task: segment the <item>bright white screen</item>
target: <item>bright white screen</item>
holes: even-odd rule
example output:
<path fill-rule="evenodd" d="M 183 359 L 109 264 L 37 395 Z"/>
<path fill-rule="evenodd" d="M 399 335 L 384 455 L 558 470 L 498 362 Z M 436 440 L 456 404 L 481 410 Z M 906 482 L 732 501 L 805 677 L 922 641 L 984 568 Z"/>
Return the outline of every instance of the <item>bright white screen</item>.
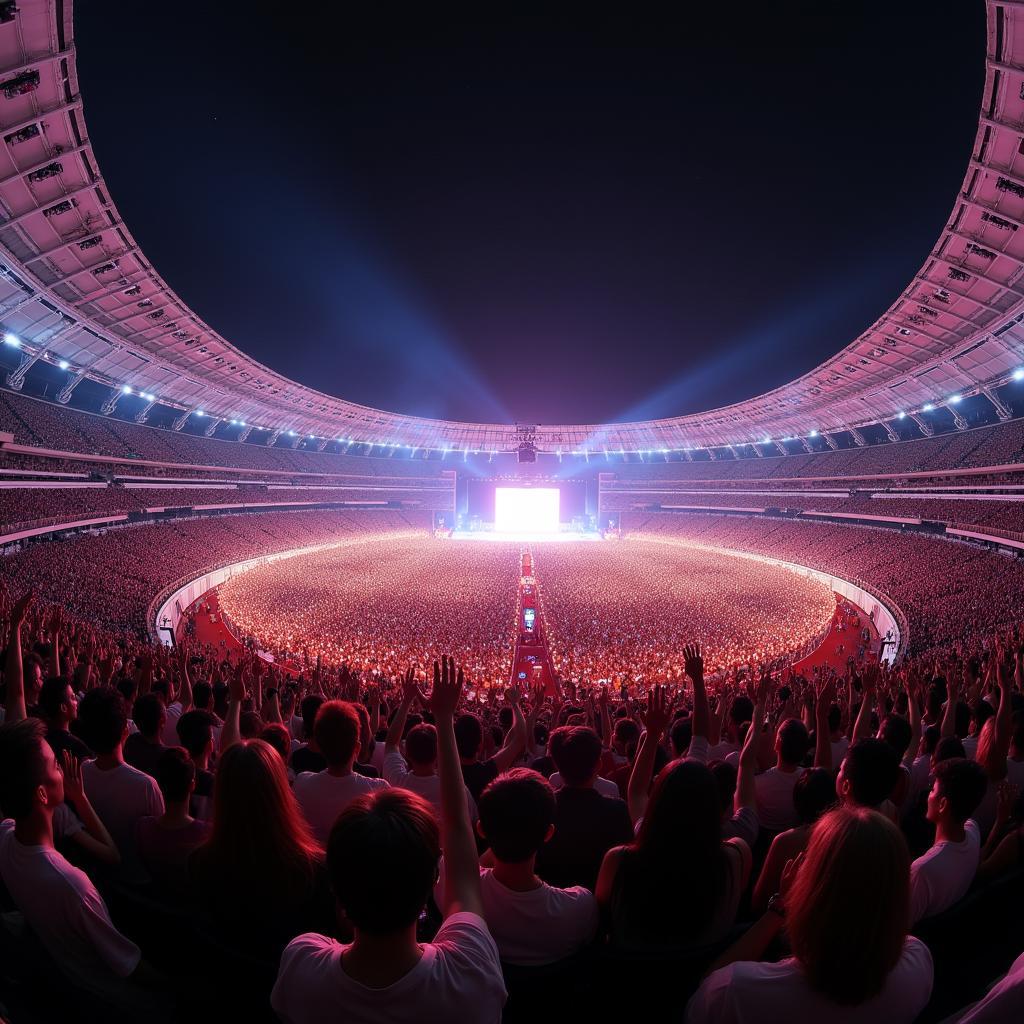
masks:
<path fill-rule="evenodd" d="M 495 531 L 505 533 L 557 533 L 559 528 L 559 507 L 560 491 L 556 488 L 513 488 L 497 487 L 496 495 Z"/>

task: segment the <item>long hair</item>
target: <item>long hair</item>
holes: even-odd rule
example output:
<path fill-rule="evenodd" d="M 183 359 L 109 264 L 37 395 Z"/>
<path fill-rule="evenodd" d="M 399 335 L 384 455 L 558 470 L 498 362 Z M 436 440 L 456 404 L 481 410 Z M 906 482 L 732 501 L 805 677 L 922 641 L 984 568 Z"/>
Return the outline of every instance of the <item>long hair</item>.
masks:
<path fill-rule="evenodd" d="M 628 934 L 641 934 L 649 941 L 683 944 L 688 936 L 699 935 L 708 925 L 723 895 L 727 866 L 721 835 L 721 802 L 715 778 L 705 764 L 683 758 L 667 764 L 655 782 L 639 834 L 626 851 L 617 874 L 614 898 Z"/>
<path fill-rule="evenodd" d="M 276 901 L 299 896 L 310 886 L 317 862 L 323 859 L 323 850 L 315 839 L 289 787 L 285 767 L 280 755 L 267 742 L 257 739 L 233 745 L 219 757 L 214 788 L 212 829 L 208 840 L 193 853 L 193 863 L 203 883 L 251 894 L 257 893 Z"/>
<path fill-rule="evenodd" d="M 889 820 L 877 812 L 863 808 L 844 807 L 828 812 L 815 825 L 806 855 L 787 900 L 788 930 L 793 953 L 800 962 L 810 987 L 840 1005 L 856 1006 L 877 995 L 901 956 L 909 924 L 909 888 L 910 858 L 903 836 Z"/>

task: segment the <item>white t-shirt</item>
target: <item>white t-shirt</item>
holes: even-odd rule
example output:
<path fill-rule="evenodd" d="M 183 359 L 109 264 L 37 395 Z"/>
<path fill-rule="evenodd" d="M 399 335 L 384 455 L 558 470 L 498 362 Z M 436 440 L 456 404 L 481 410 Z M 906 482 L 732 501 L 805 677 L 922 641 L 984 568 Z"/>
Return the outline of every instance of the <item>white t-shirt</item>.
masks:
<path fill-rule="evenodd" d="M 620 799 L 621 795 L 617 784 L 605 778 L 599 776 L 594 780 L 593 787 L 601 796 L 616 799 Z M 549 778 L 549 782 L 553 789 L 556 791 L 564 787 L 564 783 L 560 773 L 556 771 Z"/>
<path fill-rule="evenodd" d="M 100 770 L 93 759 L 82 763 L 81 770 L 85 792 L 97 814 L 109 832 L 122 857 L 120 875 L 127 882 L 146 882 L 148 876 L 137 856 L 135 835 L 137 822 L 141 817 L 163 815 L 165 808 L 163 797 L 155 780 L 150 776 L 124 763 L 108 770 Z"/>
<path fill-rule="evenodd" d="M 723 760 L 727 760 L 728 756 L 733 753 L 739 753 L 740 749 L 739 746 L 727 740 L 723 740 L 713 746 L 709 746 L 708 753 L 708 761 Z"/>
<path fill-rule="evenodd" d="M 773 767 L 755 777 L 756 807 L 758 819 L 762 827 L 770 831 L 777 832 L 797 826 L 798 820 L 793 801 L 793 791 L 797 782 L 803 773 L 802 768 L 791 772 L 780 771 L 778 767 Z"/>
<path fill-rule="evenodd" d="M 485 920 L 498 949 L 502 961 L 520 966 L 537 966 L 551 964 L 570 956 L 592 940 L 596 932 L 599 919 L 597 903 L 592 893 L 582 886 L 560 889 L 543 883 L 538 888 L 523 892 L 510 889 L 494 877 L 493 869 L 481 867 L 480 872 L 481 894 Z M 444 868 L 442 862 L 439 880 L 435 887 L 435 900 L 440 907 L 444 905 Z"/>
<path fill-rule="evenodd" d="M 927 754 L 923 754 L 914 758 L 909 767 L 909 775 L 905 797 L 901 809 L 905 811 L 909 810 L 917 803 L 920 796 L 929 786 L 929 782 L 931 775 L 931 757 Z"/>
<path fill-rule="evenodd" d="M 0 874 L 14 902 L 53 959 L 73 980 L 99 995 L 107 995 L 135 970 L 141 958 L 140 949 L 114 928 L 103 900 L 86 874 L 72 865 L 52 847 L 22 845 L 15 837 L 13 820 L 0 821 Z"/>
<path fill-rule="evenodd" d="M 164 730 L 161 738 L 164 745 L 169 746 L 180 746 L 181 744 L 177 731 L 177 724 L 183 713 L 183 709 L 180 702 L 176 701 L 166 707 L 165 712 L 166 716 Z"/>
<path fill-rule="evenodd" d="M 507 997 L 496 946 L 482 918 L 472 913 L 456 913 L 445 920 L 433 942 L 424 945 L 422 958 L 404 977 L 383 989 L 372 989 L 348 977 L 340 961 L 346 946 L 317 933 L 306 933 L 291 941 L 282 955 L 278 976 L 271 995 L 271 1005 L 285 1024 L 334 1024 L 343 1019 L 346 1024 L 451 1024 L 498 1024 Z"/>
<path fill-rule="evenodd" d="M 843 1007 L 811 989 L 795 959 L 788 959 L 779 963 L 737 962 L 714 972 L 705 980 L 687 1005 L 685 1024 L 772 1024 L 779 1021 L 810 1021 L 827 1024 L 910 1024 L 928 1002 L 933 984 L 932 956 L 923 942 L 907 936 L 902 956 L 887 978 L 881 993 L 856 1007 Z"/>
<path fill-rule="evenodd" d="M 325 845 L 332 827 L 340 813 L 354 800 L 363 795 L 388 786 L 384 779 L 369 778 L 353 772 L 343 776 L 332 776 L 326 770 L 318 773 L 302 772 L 296 777 L 293 789 L 300 806 L 317 839 Z"/>
<path fill-rule="evenodd" d="M 977 871 L 980 858 L 980 835 L 978 826 L 972 818 L 965 824 L 965 838 L 960 842 L 941 841 L 934 844 L 925 854 L 913 861 L 910 874 L 911 920 L 915 923 L 923 918 L 935 915 L 952 906 L 966 894 Z"/>
<path fill-rule="evenodd" d="M 967 1011 L 965 1015 L 959 1019 L 959 1024 L 1004 1024 L 1008 1022 L 1024 1020 L 1024 953 L 1013 964 L 1006 976 L 997 983 L 981 1001 Z"/>
<path fill-rule="evenodd" d="M 406 789 L 422 797 L 433 806 L 438 816 L 441 816 L 441 779 L 436 774 L 425 776 L 417 775 L 409 771 L 403 756 L 398 751 L 384 755 L 382 776 L 390 786 Z M 476 804 L 467 788 L 466 791 L 467 807 L 471 821 L 475 821 L 477 816 Z"/>

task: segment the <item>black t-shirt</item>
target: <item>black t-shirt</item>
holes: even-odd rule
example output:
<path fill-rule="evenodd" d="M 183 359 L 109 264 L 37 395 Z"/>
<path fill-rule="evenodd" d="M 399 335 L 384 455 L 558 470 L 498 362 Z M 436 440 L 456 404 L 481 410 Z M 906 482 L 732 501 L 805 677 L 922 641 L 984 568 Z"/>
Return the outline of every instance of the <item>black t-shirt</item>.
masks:
<path fill-rule="evenodd" d="M 296 749 L 291 756 L 291 767 L 296 774 L 303 772 L 311 772 L 316 773 L 326 769 L 327 763 L 323 755 L 307 746 Z"/>
<path fill-rule="evenodd" d="M 91 751 L 84 742 L 65 730 L 52 729 L 47 732 L 45 737 L 59 763 L 62 751 L 67 750 L 80 761 L 93 757 Z"/>
<path fill-rule="evenodd" d="M 548 779 L 556 770 L 553 759 L 550 755 L 545 755 L 535 759 L 530 764 L 530 769 L 536 771 Z"/>
<path fill-rule="evenodd" d="M 625 801 L 603 796 L 592 788 L 582 789 L 565 787 L 556 793 L 555 833 L 551 840 L 539 849 L 536 862 L 536 872 L 543 880 L 556 887 L 584 886 L 593 892 L 604 855 L 611 847 L 631 842 L 634 836 L 632 824 Z"/>
<path fill-rule="evenodd" d="M 481 794 L 488 784 L 496 778 L 499 773 L 497 764 L 493 758 L 483 762 L 475 762 L 471 764 L 463 764 L 462 769 L 465 785 L 473 797 L 474 801 L 479 801 Z"/>
<path fill-rule="evenodd" d="M 149 742 L 139 733 L 134 733 L 125 740 L 123 751 L 125 761 L 133 767 L 155 778 L 157 762 L 164 751 L 168 748 L 161 743 L 154 744 Z"/>
<path fill-rule="evenodd" d="M 364 764 L 357 762 L 353 762 L 353 772 L 368 778 L 380 778 L 380 773 L 376 768 L 369 764 Z"/>

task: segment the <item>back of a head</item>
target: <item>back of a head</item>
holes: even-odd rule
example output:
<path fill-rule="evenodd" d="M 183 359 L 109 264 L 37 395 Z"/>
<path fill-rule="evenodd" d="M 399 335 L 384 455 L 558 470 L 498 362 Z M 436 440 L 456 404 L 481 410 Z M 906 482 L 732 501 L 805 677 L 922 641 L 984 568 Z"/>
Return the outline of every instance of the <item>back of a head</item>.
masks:
<path fill-rule="evenodd" d="M 941 737 L 935 747 L 933 755 L 933 761 L 936 765 L 946 760 L 953 758 L 966 758 L 966 751 L 960 738 L 954 735 Z"/>
<path fill-rule="evenodd" d="M 302 699 L 300 707 L 300 713 L 303 724 L 303 733 L 305 740 L 312 739 L 315 720 L 320 707 L 324 702 L 324 698 L 318 695 L 308 695 Z"/>
<path fill-rule="evenodd" d="M 470 760 L 477 757 L 483 741 L 483 730 L 481 720 L 473 713 L 463 713 L 456 718 L 454 725 L 455 738 L 460 758 Z"/>
<path fill-rule="evenodd" d="M 799 719 L 788 719 L 779 728 L 777 736 L 779 757 L 786 765 L 797 766 L 802 762 L 810 747 L 810 735 L 805 725 Z"/>
<path fill-rule="evenodd" d="M 195 709 L 184 713 L 178 720 L 176 724 L 176 730 L 180 743 L 188 752 L 191 757 L 198 758 L 204 753 L 211 742 L 213 737 L 214 717 L 207 711 Z"/>
<path fill-rule="evenodd" d="M 666 941 L 678 941 L 681 914 L 685 917 L 687 929 L 698 932 L 708 923 L 722 894 L 726 864 L 721 839 L 721 801 L 719 787 L 711 768 L 695 760 L 678 759 L 665 766 L 655 780 L 643 821 L 618 885 L 625 914 L 645 935 L 660 936 Z"/>
<path fill-rule="evenodd" d="M 614 730 L 614 740 L 623 750 L 627 750 L 640 739 L 640 728 L 636 722 L 632 719 L 626 718 L 621 718 L 615 723 Z"/>
<path fill-rule="evenodd" d="M 901 759 L 905 754 L 910 744 L 913 734 L 912 728 L 909 722 L 905 717 L 895 714 L 891 714 L 886 717 L 883 725 L 881 738 L 893 748 Z"/>
<path fill-rule="evenodd" d="M 800 823 L 804 825 L 814 824 L 824 813 L 836 803 L 836 795 L 834 778 L 831 771 L 821 768 L 813 768 L 805 771 L 796 782 L 793 792 L 793 803 Z"/>
<path fill-rule="evenodd" d="M 899 778 L 900 757 L 889 743 L 876 738 L 861 738 L 848 749 L 842 769 L 843 776 L 849 784 L 849 795 L 855 803 L 863 807 L 873 808 L 878 806 L 890 796 Z"/>
<path fill-rule="evenodd" d="M 58 676 L 45 679 L 40 690 L 38 705 L 43 715 L 49 720 L 56 719 L 60 713 L 60 708 L 66 701 L 68 682 L 66 678 Z"/>
<path fill-rule="evenodd" d="M 313 734 L 318 748 L 326 760 L 329 767 L 342 767 L 349 764 L 359 749 L 360 729 L 360 720 L 354 706 L 346 701 L 333 700 L 322 704 L 317 712 L 313 730 Z"/>
<path fill-rule="evenodd" d="M 671 725 L 670 734 L 670 741 L 672 750 L 677 757 L 684 757 L 692 739 L 692 718 L 687 715 L 676 718 Z"/>
<path fill-rule="evenodd" d="M 500 775 L 485 788 L 478 802 L 480 826 L 497 860 L 506 863 L 521 863 L 535 854 L 544 843 L 555 820 L 556 804 L 554 792 L 548 781 L 535 771 L 518 767 Z"/>
<path fill-rule="evenodd" d="M 18 820 L 30 815 L 34 805 L 34 795 L 44 776 L 45 766 L 43 749 L 45 730 L 43 721 L 30 717 L 0 726 L 0 815 Z"/>
<path fill-rule="evenodd" d="M 584 786 L 591 781 L 597 772 L 602 750 L 601 740 L 592 728 L 581 726 L 561 726 L 553 732 L 550 744 L 551 757 L 566 786 L 575 787 Z"/>
<path fill-rule="evenodd" d="M 214 788 L 213 826 L 209 840 L 197 853 L 215 883 L 226 882 L 239 890 L 255 885 L 275 889 L 274 896 L 286 899 L 289 888 L 308 882 L 312 872 L 312 863 L 320 851 L 289 786 L 285 765 L 277 752 L 265 742 L 257 739 L 233 744 L 219 756 Z"/>
<path fill-rule="evenodd" d="M 840 729 L 842 718 L 842 711 L 838 704 L 834 703 L 830 705 L 828 713 L 828 725 L 830 732 L 834 732 Z"/>
<path fill-rule="evenodd" d="M 210 710 L 213 699 L 213 688 L 208 682 L 200 681 L 193 684 L 192 688 L 193 698 L 193 706 L 199 710 Z"/>
<path fill-rule="evenodd" d="M 412 728 L 407 735 L 405 741 L 405 747 L 408 758 L 411 763 L 418 766 L 427 767 L 434 764 L 437 759 L 437 734 L 435 726 L 428 724 L 419 724 Z"/>
<path fill-rule="evenodd" d="M 887 977 L 901 957 L 909 921 L 909 887 L 910 859 L 904 837 L 885 816 L 865 808 L 842 807 L 828 812 L 815 825 L 807 852 L 787 899 L 787 924 L 793 953 L 800 962 L 809 986 L 828 999 L 843 1006 L 857 1006 L 881 992 Z"/>
<path fill-rule="evenodd" d="M 736 767 L 724 760 L 716 760 L 709 763 L 709 768 L 718 788 L 721 809 L 723 813 L 732 813 L 738 777 L 738 771 Z"/>
<path fill-rule="evenodd" d="M 87 692 L 79 704 L 79 722 L 83 738 L 89 747 L 98 755 L 110 754 L 122 741 L 128 720 L 127 707 L 123 698 L 119 692 L 111 687 L 98 687 Z"/>
<path fill-rule="evenodd" d="M 155 693 L 146 693 L 136 698 L 132 708 L 132 719 L 141 734 L 148 738 L 155 738 L 159 736 L 162 718 L 165 714 L 163 703 Z"/>
<path fill-rule="evenodd" d="M 940 798 L 944 798 L 948 803 L 951 816 L 956 823 L 963 824 L 974 813 L 984 797 L 988 786 L 988 777 L 979 763 L 966 758 L 951 758 L 936 764 L 934 772 Z"/>
<path fill-rule="evenodd" d="M 753 717 L 753 712 L 754 708 L 753 701 L 747 696 L 742 694 L 735 697 L 729 710 L 729 717 L 734 726 L 738 727 L 745 722 L 749 722 Z"/>
<path fill-rule="evenodd" d="M 416 921 L 436 881 L 440 852 L 439 826 L 430 805 L 417 794 L 390 787 L 359 798 L 348 805 L 334 824 L 327 845 L 327 865 L 336 899 L 355 929 L 374 935 L 388 935 L 403 929 Z"/>
<path fill-rule="evenodd" d="M 283 762 L 287 764 L 291 751 L 291 738 L 287 729 L 282 723 L 274 722 L 265 725 L 258 737 L 272 747 L 281 757 Z"/>
<path fill-rule="evenodd" d="M 196 774 L 195 766 L 186 749 L 182 747 L 168 747 L 161 754 L 157 761 L 155 772 L 155 778 L 166 803 L 176 803 L 188 798 L 191 793 Z"/>

